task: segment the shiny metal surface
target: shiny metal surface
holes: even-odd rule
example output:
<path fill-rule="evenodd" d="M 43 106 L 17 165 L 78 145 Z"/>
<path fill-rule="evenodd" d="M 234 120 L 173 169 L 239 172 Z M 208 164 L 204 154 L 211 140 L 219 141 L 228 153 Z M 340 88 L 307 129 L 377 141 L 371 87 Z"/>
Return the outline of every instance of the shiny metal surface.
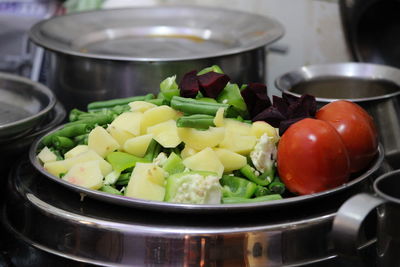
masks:
<path fill-rule="evenodd" d="M 56 99 L 52 91 L 43 85 L 22 77 L 10 74 L 0 73 L 0 141 L 8 141 L 8 139 L 23 134 L 32 129 L 50 112 L 56 103 Z"/>
<path fill-rule="evenodd" d="M 33 249 L 52 256 L 47 258 L 49 261 L 58 256 L 60 263 L 67 261 L 75 262 L 76 266 L 85 263 L 100 266 L 281 266 L 304 266 L 308 264 L 324 263 L 337 257 L 330 238 L 329 233 L 338 203 L 331 206 L 315 207 L 311 209 L 294 209 L 290 211 L 286 209 L 273 213 L 252 210 L 236 214 L 190 214 L 184 215 L 168 211 L 148 211 L 116 206 L 86 198 L 82 202 L 79 197 L 35 172 L 28 161 L 23 161 L 14 167 L 10 176 L 5 205 L 3 207 L 3 224 L 15 239 L 27 244 Z M 39 258 L 39 254 L 25 253 L 25 257 L 31 255 L 30 262 L 47 263 L 45 258 Z M 13 261 L 19 261 L 19 266 L 27 266 L 24 257 L 16 257 Z M 364 245 L 372 244 L 374 238 L 366 238 Z M 23 249 L 9 253 L 13 258 L 13 253 L 23 253 Z M 38 256 L 32 259 L 32 254 Z"/>
<path fill-rule="evenodd" d="M 153 7 L 88 12 L 58 17 L 39 23 L 31 29 L 30 36 L 33 41 L 46 49 L 45 59 L 47 74 L 47 85 L 56 93 L 57 97 L 69 110 L 75 107 L 83 109 L 92 101 L 146 94 L 159 92 L 159 83 L 168 76 L 177 75 L 179 81 L 184 73 L 217 64 L 237 83 L 258 82 L 266 82 L 266 54 L 265 47 L 283 36 L 283 27 L 275 20 L 262 16 L 236 11 L 215 8 L 182 6 L 159 6 Z"/>
<path fill-rule="evenodd" d="M 286 73 L 276 79 L 275 84 L 279 90 L 298 96 L 301 94 L 292 91 L 300 84 L 302 88 L 301 92 L 313 94 L 316 98 L 319 106 L 338 99 L 345 99 L 350 100 L 358 104 L 367 110 L 369 114 L 373 117 L 379 131 L 380 140 L 383 145 L 385 153 L 390 163 L 396 167 L 400 166 L 397 162 L 400 151 L 400 139 L 397 137 L 400 132 L 400 69 L 375 64 L 361 63 L 336 63 L 332 64 L 306 66 L 294 71 Z"/>
<path fill-rule="evenodd" d="M 254 211 L 261 210 L 272 210 L 289 206 L 304 205 L 310 205 L 310 203 L 318 201 L 320 203 L 345 199 L 355 192 L 359 192 L 368 182 L 368 180 L 376 178 L 382 164 L 384 156 L 382 148 L 379 146 L 379 151 L 377 156 L 365 172 L 351 178 L 349 182 L 333 189 L 313 194 L 300 196 L 293 196 L 280 200 L 276 200 L 267 202 L 232 204 L 209 205 L 187 204 L 183 204 L 145 200 L 110 194 L 101 191 L 89 189 L 72 184 L 53 175 L 45 171 L 43 167 L 36 156 L 40 146 L 41 141 L 46 135 L 35 140 L 30 149 L 29 156 L 31 163 L 43 176 L 64 186 L 68 190 L 80 193 L 99 200 L 119 205 L 127 206 L 152 210 L 165 211 L 186 212 L 184 213 L 236 212 L 252 210 Z M 48 135 L 57 130 L 55 129 L 47 134 Z"/>
<path fill-rule="evenodd" d="M 280 23 L 264 16 L 227 9 L 195 6 L 158 6 L 150 7 L 101 10 L 60 16 L 40 22 L 31 28 L 30 35 L 32 41 L 50 50 L 66 54 L 88 58 L 130 61 L 164 61 L 189 60 L 230 55 L 264 46 L 280 38 L 283 34 L 283 29 Z"/>
<path fill-rule="evenodd" d="M 366 194 L 359 194 L 346 201 L 339 209 L 335 217 L 333 225 L 332 234 L 335 245 L 339 250 L 348 255 L 355 255 L 357 246 L 361 239 L 359 236 L 359 230 L 363 225 L 368 215 L 373 211 L 377 211 L 377 225 L 376 229 L 377 237 L 377 249 L 376 253 L 377 263 L 377 267 L 400 266 L 400 259 L 398 254 L 400 250 L 400 231 L 398 227 L 400 220 L 400 170 L 396 170 L 385 174 L 379 177 L 374 183 L 374 191 L 376 195 Z"/>

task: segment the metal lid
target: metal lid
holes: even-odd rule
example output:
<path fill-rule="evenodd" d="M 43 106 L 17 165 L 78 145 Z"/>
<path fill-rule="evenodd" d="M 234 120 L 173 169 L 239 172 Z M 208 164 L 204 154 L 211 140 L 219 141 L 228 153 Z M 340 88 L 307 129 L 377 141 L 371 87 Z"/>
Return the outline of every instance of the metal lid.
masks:
<path fill-rule="evenodd" d="M 9 138 L 14 138 L 18 135 L 22 135 L 36 126 L 44 116 L 50 112 L 56 103 L 56 99 L 51 90 L 43 85 L 23 77 L 4 73 L 0 73 L 0 142 L 4 141 L 8 141 Z"/>
<path fill-rule="evenodd" d="M 247 51 L 267 45 L 282 37 L 284 30 L 280 23 L 273 19 L 264 16 L 237 11 L 217 8 L 193 6 L 158 6 L 137 8 L 104 10 L 78 13 L 56 17 L 36 24 L 30 31 L 30 38 L 37 44 L 51 50 L 71 55 L 91 58 L 134 61 L 162 61 L 185 60 L 223 56 Z"/>

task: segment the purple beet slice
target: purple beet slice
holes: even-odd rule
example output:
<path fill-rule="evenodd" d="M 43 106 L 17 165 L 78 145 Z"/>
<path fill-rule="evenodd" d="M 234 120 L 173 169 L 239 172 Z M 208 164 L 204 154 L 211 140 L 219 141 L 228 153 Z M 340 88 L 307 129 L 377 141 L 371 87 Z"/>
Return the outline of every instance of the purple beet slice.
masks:
<path fill-rule="evenodd" d="M 204 96 L 212 98 L 216 98 L 222 91 L 230 80 L 230 79 L 227 75 L 218 73 L 211 71 L 197 77 L 200 85 L 200 89 Z"/>
<path fill-rule="evenodd" d="M 272 126 L 276 128 L 278 128 L 280 125 L 281 121 L 285 120 L 286 118 L 276 107 L 272 106 L 271 106 L 258 113 L 253 119 L 253 121 L 264 121 L 268 123 Z"/>
<path fill-rule="evenodd" d="M 242 89 L 241 94 L 245 102 L 249 112 L 249 113 L 252 119 L 253 118 L 259 113 L 271 106 L 271 102 L 267 94 L 267 89 L 265 84 L 257 83 L 249 83 L 247 87 L 243 90 Z"/>
<path fill-rule="evenodd" d="M 196 97 L 200 89 L 198 79 L 197 72 L 198 71 L 194 70 L 185 74 L 180 82 L 179 86 L 180 90 L 180 96 L 189 98 L 193 98 Z"/>

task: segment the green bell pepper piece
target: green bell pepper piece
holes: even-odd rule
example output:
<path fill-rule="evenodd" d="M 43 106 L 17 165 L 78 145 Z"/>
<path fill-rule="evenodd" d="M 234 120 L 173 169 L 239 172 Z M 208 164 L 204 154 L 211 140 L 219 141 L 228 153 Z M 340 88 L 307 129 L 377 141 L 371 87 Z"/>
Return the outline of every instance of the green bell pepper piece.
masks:
<path fill-rule="evenodd" d="M 253 195 L 257 188 L 256 184 L 248 180 L 239 177 L 226 175 L 223 175 L 220 181 L 220 182 L 223 187 L 223 197 L 238 197 L 249 198 Z"/>

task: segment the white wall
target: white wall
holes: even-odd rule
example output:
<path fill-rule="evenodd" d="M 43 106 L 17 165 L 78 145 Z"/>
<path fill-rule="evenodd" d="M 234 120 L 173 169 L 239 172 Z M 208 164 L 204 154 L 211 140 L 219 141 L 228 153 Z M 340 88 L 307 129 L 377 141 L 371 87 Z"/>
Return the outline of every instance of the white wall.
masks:
<path fill-rule="evenodd" d="M 284 73 L 304 65 L 345 61 L 349 61 L 350 57 L 346 47 L 342 32 L 338 4 L 337 0 L 109 0 L 105 5 L 122 5 L 186 4 L 215 6 L 236 9 L 268 16 L 273 17 L 282 23 L 285 28 L 286 32 L 283 38 L 276 43 L 276 45 L 287 46 L 288 50 L 286 54 L 269 53 L 268 58 L 268 69 L 267 73 L 269 94 L 279 94 L 273 84 L 275 79 Z"/>

